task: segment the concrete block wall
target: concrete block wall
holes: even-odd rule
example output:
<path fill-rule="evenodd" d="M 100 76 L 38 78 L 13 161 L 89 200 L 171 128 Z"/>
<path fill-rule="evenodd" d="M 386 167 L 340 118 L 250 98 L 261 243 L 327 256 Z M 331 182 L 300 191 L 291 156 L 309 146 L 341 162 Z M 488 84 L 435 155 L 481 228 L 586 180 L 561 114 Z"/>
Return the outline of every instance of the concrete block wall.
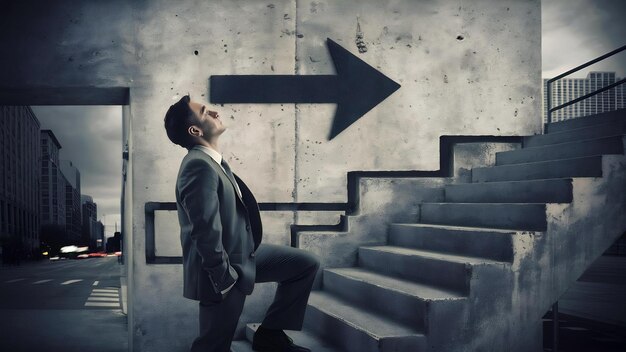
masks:
<path fill-rule="evenodd" d="M 221 140 L 222 153 L 235 172 L 244 179 L 261 202 L 346 202 L 346 172 L 357 170 L 437 170 L 439 163 L 439 135 L 527 135 L 541 132 L 540 105 L 540 0 L 414 1 L 302 1 L 294 0 L 248 1 L 86 1 L 59 1 L 51 2 L 24 1 L 3 6 L 0 58 L 1 91 L 19 91 L 37 102 L 36 90 L 76 88 L 129 88 L 130 166 L 127 206 L 128 258 L 130 344 L 135 351 L 185 351 L 197 332 L 197 304 L 182 298 L 182 267 L 175 265 L 147 265 L 145 261 L 144 220 L 145 202 L 173 202 L 175 177 L 184 149 L 171 145 L 163 130 L 163 115 L 169 105 L 188 92 L 196 100 L 206 101 L 209 93 L 208 78 L 214 74 L 334 74 L 334 69 L 324 42 L 328 37 L 403 86 L 399 90 L 330 142 L 326 140 L 334 110 L 333 105 L 227 105 L 218 108 L 229 128 Z M 268 229 L 264 240 L 269 243 L 289 244 L 288 226 L 295 221 L 326 223 L 337 214 L 317 213 L 264 212 L 262 218 Z M 272 285 L 261 285 L 247 301 L 241 323 L 259 320 L 272 295 Z M 157 236 L 170 236 L 167 242 L 156 244 L 174 254 L 178 234 L 169 228 Z M 72 104 L 81 89 L 49 98 L 55 104 Z M 373 195 L 375 187 L 364 189 Z"/>

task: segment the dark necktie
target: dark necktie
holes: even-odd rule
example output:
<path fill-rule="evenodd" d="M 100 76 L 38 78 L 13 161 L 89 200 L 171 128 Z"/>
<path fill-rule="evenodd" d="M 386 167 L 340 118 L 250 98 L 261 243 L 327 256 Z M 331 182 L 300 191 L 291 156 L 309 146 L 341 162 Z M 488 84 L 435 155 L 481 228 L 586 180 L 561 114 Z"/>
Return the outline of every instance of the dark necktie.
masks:
<path fill-rule="evenodd" d="M 224 169 L 226 174 L 229 178 L 235 187 L 236 191 L 241 198 L 241 193 L 237 183 L 231 170 L 228 164 L 225 160 L 226 159 L 222 159 L 221 164 Z"/>

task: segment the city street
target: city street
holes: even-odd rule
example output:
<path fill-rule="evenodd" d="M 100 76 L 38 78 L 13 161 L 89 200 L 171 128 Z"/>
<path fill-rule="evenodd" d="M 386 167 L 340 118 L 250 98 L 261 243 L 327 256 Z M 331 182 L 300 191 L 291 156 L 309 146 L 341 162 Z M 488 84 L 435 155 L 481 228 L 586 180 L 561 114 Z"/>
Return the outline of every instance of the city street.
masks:
<path fill-rule="evenodd" d="M 126 317 L 122 312 L 120 292 L 120 267 L 115 256 L 74 260 L 30 262 L 24 263 L 20 266 L 4 266 L 0 268 L 0 351 L 76 351 L 119 352 L 127 350 L 127 326 Z"/>

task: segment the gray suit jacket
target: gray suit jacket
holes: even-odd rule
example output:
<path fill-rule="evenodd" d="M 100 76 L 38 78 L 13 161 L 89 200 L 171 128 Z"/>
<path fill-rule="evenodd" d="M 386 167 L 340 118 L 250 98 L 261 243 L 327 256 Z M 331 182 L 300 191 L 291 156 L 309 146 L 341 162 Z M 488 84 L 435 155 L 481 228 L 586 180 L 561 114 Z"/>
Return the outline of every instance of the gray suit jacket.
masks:
<path fill-rule="evenodd" d="M 206 301 L 221 301 L 223 297 L 221 292 L 236 282 L 236 286 L 245 294 L 252 294 L 256 272 L 254 252 L 260 243 L 262 236 L 262 225 L 257 201 L 243 181 L 235 176 L 243 197 L 239 197 L 233 184 L 215 160 L 200 150 L 191 149 L 181 162 L 176 185 L 176 198 L 179 222 L 181 230 L 180 237 L 183 251 L 184 297 L 195 300 Z"/>

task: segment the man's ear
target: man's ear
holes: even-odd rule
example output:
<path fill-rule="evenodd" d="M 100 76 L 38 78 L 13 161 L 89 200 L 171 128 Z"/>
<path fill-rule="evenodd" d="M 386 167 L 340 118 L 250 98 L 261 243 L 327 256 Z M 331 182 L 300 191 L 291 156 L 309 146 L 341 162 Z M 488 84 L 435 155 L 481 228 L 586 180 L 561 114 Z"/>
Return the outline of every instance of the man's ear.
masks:
<path fill-rule="evenodd" d="M 202 131 L 196 126 L 192 125 L 193 126 L 189 126 L 187 131 L 188 131 L 189 134 L 196 137 L 202 137 L 203 135 Z"/>

